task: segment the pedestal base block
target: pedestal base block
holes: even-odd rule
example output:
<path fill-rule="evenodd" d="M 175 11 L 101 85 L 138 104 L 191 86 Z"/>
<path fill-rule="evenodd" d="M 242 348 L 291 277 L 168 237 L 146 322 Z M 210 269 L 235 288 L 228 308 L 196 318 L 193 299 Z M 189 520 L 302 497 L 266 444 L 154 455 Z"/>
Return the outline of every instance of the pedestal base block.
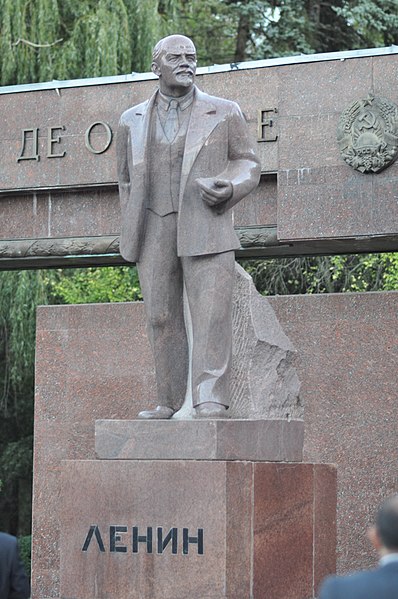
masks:
<path fill-rule="evenodd" d="M 308 599 L 313 597 L 321 578 L 335 569 L 336 472 L 332 465 L 230 461 L 89 460 L 63 462 L 60 513 L 61 520 L 60 563 L 61 599 Z"/>
<path fill-rule="evenodd" d="M 158 459 L 171 460 L 175 459 L 277 461 L 293 462 L 302 460 L 304 433 L 304 422 L 300 420 L 241 420 L 235 419 L 207 420 L 100 420 L 96 421 L 95 436 L 96 453 L 99 458 L 106 459 Z"/>

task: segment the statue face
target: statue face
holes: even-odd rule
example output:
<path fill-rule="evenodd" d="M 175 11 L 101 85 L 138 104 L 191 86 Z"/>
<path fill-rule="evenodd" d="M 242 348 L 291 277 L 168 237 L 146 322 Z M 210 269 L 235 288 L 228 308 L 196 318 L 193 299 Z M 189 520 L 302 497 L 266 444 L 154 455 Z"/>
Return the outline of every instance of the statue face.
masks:
<path fill-rule="evenodd" d="M 157 61 L 152 64 L 153 71 L 159 78 L 159 82 L 160 90 L 166 95 L 178 97 L 186 94 L 193 87 L 196 69 L 196 53 L 194 45 L 189 39 L 182 36 L 172 36 L 165 40 L 161 53 Z"/>

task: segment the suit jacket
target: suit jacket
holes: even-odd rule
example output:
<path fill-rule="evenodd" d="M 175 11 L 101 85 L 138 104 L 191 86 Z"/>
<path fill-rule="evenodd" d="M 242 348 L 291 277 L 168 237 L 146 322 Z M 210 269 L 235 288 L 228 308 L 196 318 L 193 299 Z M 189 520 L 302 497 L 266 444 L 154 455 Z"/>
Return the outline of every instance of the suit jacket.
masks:
<path fill-rule="evenodd" d="M 361 572 L 348 576 L 327 578 L 322 586 L 319 599 L 398 599 L 398 562 L 393 562 L 373 570 Z"/>
<path fill-rule="evenodd" d="M 28 599 L 30 596 L 30 585 L 23 566 L 18 554 L 17 539 L 14 537 L 5 533 L 0 533 L 0 599 Z"/>
<path fill-rule="evenodd" d="M 187 133 L 181 174 L 177 234 L 177 250 L 179 257 L 217 253 L 239 248 L 239 241 L 234 231 L 231 208 L 257 186 L 260 175 L 260 168 L 244 117 L 236 103 L 205 94 L 195 87 L 194 97 Z M 122 216 L 122 226 L 120 240 L 120 252 L 127 261 L 138 261 L 144 233 L 148 201 L 148 145 L 150 141 L 150 119 L 157 91 L 150 99 L 124 112 L 121 117 L 117 137 L 118 176 Z M 201 177 L 214 177 L 229 179 L 233 185 L 233 195 L 227 202 L 216 207 L 210 207 L 202 200 L 196 179 Z"/>

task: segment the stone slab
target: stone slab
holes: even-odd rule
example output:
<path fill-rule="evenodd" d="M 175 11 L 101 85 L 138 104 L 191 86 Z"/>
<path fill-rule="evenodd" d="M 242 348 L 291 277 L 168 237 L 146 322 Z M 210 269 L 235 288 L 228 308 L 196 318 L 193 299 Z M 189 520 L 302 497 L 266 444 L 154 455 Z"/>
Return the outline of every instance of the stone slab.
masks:
<path fill-rule="evenodd" d="M 238 71 L 200 74 L 196 82 L 203 91 L 237 101 L 245 113 L 253 136 L 257 137 L 258 112 L 271 110 L 273 125 L 269 131 L 276 141 L 256 143 L 263 173 L 259 188 L 235 208 L 238 226 L 277 226 L 280 253 L 284 244 L 299 246 L 310 240 L 311 252 L 339 250 L 338 241 L 345 240 L 344 252 L 372 249 L 367 236 L 378 236 L 378 248 L 391 250 L 391 235 L 395 240 L 398 233 L 398 216 L 397 193 L 398 161 L 378 175 L 363 174 L 354 170 L 341 159 L 336 136 L 336 129 L 340 114 L 351 102 L 365 98 L 372 89 L 376 95 L 396 101 L 396 75 L 398 55 L 393 53 L 383 56 L 353 57 L 348 60 L 339 59 L 246 69 L 241 64 Z M 35 239 L 92 235 L 118 235 L 120 231 L 119 212 L 116 184 L 115 136 L 119 115 L 130 106 L 149 97 L 157 85 L 153 80 L 65 88 L 58 95 L 55 89 L 0 94 L 0 112 L 8 116 L 2 126 L 0 149 L 3 159 L 0 181 L 0 239 Z M 86 147 L 85 134 L 92 124 L 105 123 L 113 133 L 109 149 L 99 154 L 94 153 Z M 19 160 L 24 130 L 38 130 L 38 151 L 41 160 Z M 106 137 L 105 125 L 97 125 L 92 132 L 92 147 L 103 148 Z M 55 139 L 60 133 L 61 141 L 53 145 L 53 154 L 65 152 L 63 157 L 48 157 L 48 132 Z M 24 156 L 33 158 L 33 143 L 31 139 L 26 145 Z"/>
<path fill-rule="evenodd" d="M 364 532 L 370 523 L 381 498 L 398 489 L 396 460 L 398 407 L 396 381 L 398 313 L 398 292 L 380 293 L 297 296 L 268 298 L 284 330 L 294 344 L 300 357 L 298 372 L 302 385 L 300 395 L 305 408 L 305 432 L 304 457 L 305 461 L 334 463 L 338 466 L 337 563 L 339 573 L 375 566 L 378 558 L 368 544 Z M 33 599 L 59 598 L 59 536 L 60 464 L 62 459 L 95 459 L 94 442 L 94 422 L 100 419 L 132 420 L 142 410 L 155 402 L 155 387 L 151 354 L 145 328 L 144 305 L 128 303 L 107 305 L 46 306 L 38 309 L 36 363 L 33 531 Z M 327 532 L 318 531 L 319 545 L 327 546 Z M 319 509 L 328 502 L 325 496 L 319 502 Z"/>
<path fill-rule="evenodd" d="M 344 162 L 340 154 L 336 133 L 338 122 L 341 114 L 352 102 L 365 99 L 372 90 L 376 95 L 396 102 L 393 80 L 398 66 L 398 54 L 383 62 L 377 56 L 341 62 L 332 61 L 281 67 L 280 71 L 279 96 L 280 115 L 279 120 L 280 137 L 278 144 L 279 158 L 277 224 L 278 237 L 279 241 L 320 240 L 357 237 L 372 235 L 388 235 L 398 230 L 398 198 L 397 191 L 398 163 L 393 164 L 379 174 L 364 174 L 355 170 Z"/>
<path fill-rule="evenodd" d="M 37 313 L 36 336 L 36 349 L 34 449 L 34 471 L 32 573 L 32 598 L 37 599 L 59 597 L 59 522 L 60 464 L 62 459 L 94 459 L 95 420 L 104 418 L 131 419 L 145 406 L 154 401 L 155 384 L 151 354 L 143 314 L 143 304 L 110 304 L 39 307 Z"/>
<path fill-rule="evenodd" d="M 303 407 L 300 397 L 300 382 L 297 372 L 296 365 L 299 359 L 296 349 L 284 332 L 267 297 L 262 296 L 256 289 L 249 274 L 236 262 L 233 298 L 233 354 L 232 359 L 229 415 L 234 418 L 251 419 L 278 419 L 295 420 L 303 418 Z"/>
<path fill-rule="evenodd" d="M 396 424 L 398 420 L 397 383 L 398 342 L 398 292 L 358 294 L 351 293 L 305 296 L 277 297 L 269 299 L 286 333 L 296 346 L 302 358 L 298 370 L 302 385 L 301 392 L 305 407 L 304 461 L 336 462 L 338 470 L 338 530 L 337 561 L 338 571 L 344 573 L 377 565 L 377 556 L 366 537 L 366 530 L 373 522 L 377 507 L 382 499 L 398 490 L 397 463 L 398 440 Z"/>
<path fill-rule="evenodd" d="M 333 538 L 335 527 L 336 470 L 331 466 L 308 464 L 283 464 L 212 461 L 67 461 L 62 464 L 60 519 L 61 527 L 60 558 L 61 599 L 185 599 L 192 597 L 203 599 L 308 599 L 316 595 L 314 571 L 322 571 L 323 575 L 333 570 L 334 550 L 319 558 L 314 548 L 319 528 L 326 528 Z M 314 482 L 319 475 L 324 477 L 322 496 L 326 493 L 329 497 L 328 510 L 317 510 L 319 488 Z M 175 546 L 166 540 L 170 529 L 174 529 Z"/>
<path fill-rule="evenodd" d="M 303 421 L 271 420 L 174 420 L 156 421 L 134 420 L 130 421 L 112 420 L 98 420 L 95 429 L 95 443 L 97 456 L 102 459 L 165 460 L 241 460 L 283 462 L 294 462 L 302 460 L 302 454 L 304 425 Z"/>

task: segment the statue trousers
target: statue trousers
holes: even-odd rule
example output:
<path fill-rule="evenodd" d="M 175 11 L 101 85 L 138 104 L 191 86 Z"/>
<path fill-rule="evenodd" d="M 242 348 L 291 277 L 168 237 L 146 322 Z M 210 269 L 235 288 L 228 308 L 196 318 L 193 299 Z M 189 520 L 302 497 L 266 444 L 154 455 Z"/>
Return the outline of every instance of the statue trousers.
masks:
<path fill-rule="evenodd" d="M 229 405 L 230 394 L 229 383 L 232 354 L 232 298 L 234 281 L 235 261 L 234 251 L 206 255 L 177 257 L 177 213 L 160 216 L 149 210 L 144 242 L 137 265 L 147 318 L 148 333 L 154 357 L 158 398 L 158 404 L 168 406 L 178 411 L 184 401 L 187 385 L 191 386 L 193 406 L 209 401 Z M 189 310 L 189 314 L 184 313 L 184 286 Z M 191 234 L 195 235 L 195 222 Z M 188 342 L 188 329 L 191 333 Z"/>

